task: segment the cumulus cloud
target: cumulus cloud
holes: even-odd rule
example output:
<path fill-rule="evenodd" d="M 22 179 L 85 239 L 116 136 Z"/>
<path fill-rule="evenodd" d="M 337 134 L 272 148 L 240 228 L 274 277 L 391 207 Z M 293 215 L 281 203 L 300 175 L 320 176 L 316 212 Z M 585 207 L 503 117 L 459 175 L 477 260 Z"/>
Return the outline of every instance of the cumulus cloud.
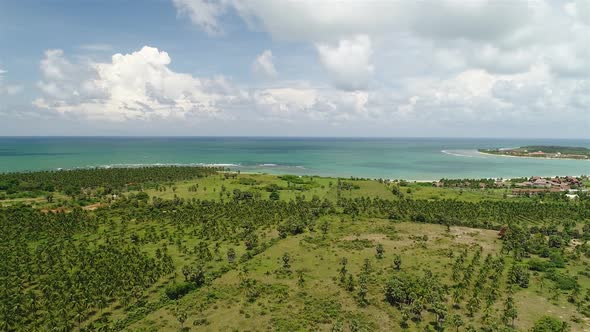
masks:
<path fill-rule="evenodd" d="M 299 86 L 258 90 L 253 93 L 254 103 L 266 118 L 290 122 L 306 119 L 327 124 L 358 124 L 360 128 L 368 125 L 377 126 L 381 129 L 397 127 L 401 134 L 423 135 L 468 133 L 472 135 L 492 134 L 518 124 L 520 130 L 512 135 L 525 133 L 540 136 L 542 132 L 552 131 L 557 135 L 586 135 L 590 124 L 590 82 L 586 80 L 555 77 L 547 65 L 534 65 L 527 72 L 516 74 L 494 74 L 482 69 L 467 69 L 449 77 L 430 77 L 410 78 L 400 81 L 398 89 L 383 88 L 366 91 L 346 91 L 323 87 Z M 567 119 L 576 119 L 574 125 Z"/>
<path fill-rule="evenodd" d="M 278 74 L 273 62 L 273 55 L 271 50 L 266 50 L 256 58 L 252 66 L 254 72 L 262 76 L 269 78 L 275 78 Z"/>
<path fill-rule="evenodd" d="M 578 128 L 572 130 L 586 130 L 590 124 L 590 116 L 586 113 L 590 106 L 588 95 L 590 91 L 588 80 L 570 80 L 553 76 L 546 65 L 533 66 L 528 72 L 515 75 L 494 75 L 482 70 L 471 69 L 445 79 L 421 79 L 405 82 L 402 101 L 397 107 L 397 111 L 407 117 L 429 121 L 435 120 L 442 125 L 452 125 L 458 122 L 463 123 L 467 126 L 482 128 L 486 125 L 499 125 L 519 122 L 523 132 L 527 132 L 533 124 L 539 130 L 549 130 L 565 125 L 564 119 L 576 118 Z"/>
<path fill-rule="evenodd" d="M 388 52 L 387 45 L 396 44 L 391 40 L 403 35 L 434 42 L 436 51 L 444 49 L 459 53 L 460 61 L 473 68 L 480 68 L 499 73 L 524 72 L 541 60 L 555 67 L 555 72 L 570 75 L 572 71 L 582 72 L 586 68 L 583 62 L 586 52 L 578 50 L 588 45 L 590 14 L 590 0 L 577 0 L 561 5 L 543 0 L 526 1 L 476 0 L 460 2 L 454 0 L 428 1 L 374 1 L 334 0 L 315 1 L 309 0 L 296 1 L 282 0 L 221 0 L 216 2 L 200 0 L 174 0 L 180 13 L 187 10 L 181 8 L 206 8 L 197 11 L 208 18 L 196 20 L 196 24 L 209 31 L 211 26 L 218 28 L 223 15 L 231 11 L 244 19 L 252 29 L 265 31 L 278 39 L 299 40 L 317 44 L 328 44 L 344 40 L 356 35 L 366 35 L 372 40 L 385 40 L 375 52 Z M 557 68 L 567 59 L 550 61 L 551 58 L 559 58 L 563 48 L 567 48 L 568 55 L 576 63 L 570 68 Z"/>
<path fill-rule="evenodd" d="M 237 89 L 222 76 L 213 78 L 200 78 L 187 74 L 174 72 L 168 67 L 172 60 L 167 53 L 152 47 L 144 46 L 141 50 L 128 54 L 114 54 L 110 62 L 104 63 L 87 62 L 83 63 L 73 63 L 65 57 L 62 50 L 47 50 L 40 66 L 44 79 L 37 84 L 44 95 L 33 102 L 35 106 L 67 114 L 82 115 L 92 119 L 119 121 L 131 119 L 145 120 L 175 118 L 183 118 L 189 116 L 209 117 L 214 116 L 222 116 L 222 109 L 243 97 L 243 93 Z"/>
<path fill-rule="evenodd" d="M 301 86 L 297 87 L 259 89 L 253 93 L 253 102 L 265 119 L 288 121 L 286 122 L 301 120 L 327 121 L 327 124 L 334 124 L 346 120 L 364 118 L 368 116 L 367 101 L 368 103 L 368 93 L 360 91 L 344 91 L 329 89 L 323 89 L 311 87 Z"/>
<path fill-rule="evenodd" d="M 198 123 L 200 119 L 221 119 L 225 121 L 240 121 L 246 118 L 305 126 L 315 123 L 347 127 L 352 123 L 386 127 L 404 124 L 401 129 L 418 128 L 422 130 L 438 130 L 441 126 L 458 130 L 523 122 L 534 123 L 537 129 L 549 129 L 569 118 L 577 118 L 578 131 L 589 125 L 590 87 L 588 80 L 560 78 L 545 64 L 533 66 L 523 73 L 491 73 L 487 70 L 466 68 L 448 77 L 411 77 L 399 80 L 397 89 L 384 87 L 368 90 L 334 88 L 327 86 L 315 86 L 308 82 L 277 81 L 273 88 L 261 87 L 240 88 L 223 77 L 203 78 L 172 71 L 169 67 L 171 60 L 166 52 L 146 46 L 137 52 L 113 55 L 111 61 L 103 63 L 72 61 L 59 50 L 48 50 L 40 66 L 44 79 L 38 83 L 43 96 L 33 102 L 37 106 L 64 114 L 84 116 L 93 119 L 114 121 L 139 120 L 187 120 Z M 331 45 L 327 52 L 336 59 L 353 57 L 346 50 L 352 45 Z"/>
<path fill-rule="evenodd" d="M 308 113 L 316 104 L 318 100 L 318 93 L 315 89 L 307 88 L 292 88 L 280 88 L 262 89 L 254 92 L 253 96 L 255 104 L 263 111 L 272 117 L 283 118 L 290 118 L 295 115 L 300 115 L 303 113 Z"/>
<path fill-rule="evenodd" d="M 371 57 L 372 53 L 371 42 L 368 36 L 364 35 L 359 35 L 349 39 L 343 39 L 335 46 L 327 44 L 318 44 L 317 49 L 322 63 L 327 70 L 333 82 L 336 87 L 345 90 L 359 90 L 366 89 L 374 69 L 371 63 Z"/>

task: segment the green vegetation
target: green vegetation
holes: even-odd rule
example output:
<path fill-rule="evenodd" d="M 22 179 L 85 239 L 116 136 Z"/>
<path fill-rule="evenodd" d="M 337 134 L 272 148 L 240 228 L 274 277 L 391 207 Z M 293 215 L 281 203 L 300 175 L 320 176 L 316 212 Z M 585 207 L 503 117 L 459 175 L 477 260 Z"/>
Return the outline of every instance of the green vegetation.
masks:
<path fill-rule="evenodd" d="M 590 199 L 582 194 L 579 199 L 506 197 L 504 189 L 436 188 L 429 184 L 363 179 L 348 179 L 230 173 L 208 168 L 166 167 L 6 174 L 0 176 L 0 194 L 17 196 L 0 202 L 0 331 L 52 330 L 113 331 L 247 331 L 269 330 L 284 331 L 425 331 L 563 331 L 587 329 L 590 306 Z"/>
<path fill-rule="evenodd" d="M 519 149 L 525 149 L 531 151 L 542 151 L 546 153 L 551 153 L 572 154 L 581 154 L 590 155 L 590 149 L 583 147 L 578 147 L 558 146 L 524 146 Z"/>
<path fill-rule="evenodd" d="M 478 151 L 491 154 L 524 157 L 558 158 L 559 159 L 590 159 L 590 149 L 583 147 L 553 146 L 544 146 L 540 145 L 538 146 L 527 146 L 511 149 L 479 149 Z"/>

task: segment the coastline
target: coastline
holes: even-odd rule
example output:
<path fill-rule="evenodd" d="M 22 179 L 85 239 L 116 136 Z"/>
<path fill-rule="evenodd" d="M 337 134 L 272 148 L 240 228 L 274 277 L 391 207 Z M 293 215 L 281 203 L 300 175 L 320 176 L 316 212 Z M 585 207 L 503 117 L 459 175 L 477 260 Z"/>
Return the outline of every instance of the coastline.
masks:
<path fill-rule="evenodd" d="M 542 160 L 559 160 L 580 161 L 590 161 L 590 159 L 586 159 L 566 158 L 560 158 L 540 157 L 521 156 L 517 156 L 500 154 L 489 153 L 483 152 L 478 149 L 479 150 L 475 150 L 480 154 L 488 156 L 506 157 L 511 158 L 535 159 Z"/>

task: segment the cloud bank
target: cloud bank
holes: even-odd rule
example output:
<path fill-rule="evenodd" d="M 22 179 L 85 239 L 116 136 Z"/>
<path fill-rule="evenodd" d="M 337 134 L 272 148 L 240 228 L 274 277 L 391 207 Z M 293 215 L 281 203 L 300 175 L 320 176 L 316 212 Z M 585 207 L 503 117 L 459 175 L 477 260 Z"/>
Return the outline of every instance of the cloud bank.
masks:
<path fill-rule="evenodd" d="M 167 53 L 149 46 L 145 46 L 138 51 L 128 54 L 114 54 L 110 63 L 73 63 L 66 58 L 62 50 L 48 50 L 40 66 L 44 79 L 37 84 L 43 93 L 43 97 L 35 100 L 34 105 L 41 108 L 50 109 L 61 113 L 81 115 L 91 119 L 115 121 L 136 120 L 149 120 L 173 118 L 221 116 L 221 109 L 240 99 L 240 92 L 222 76 L 211 78 L 200 78 L 187 74 L 174 72 L 168 67 L 172 60 Z"/>
<path fill-rule="evenodd" d="M 249 76 L 236 79 L 231 72 L 206 77 L 193 74 L 202 71 L 197 61 L 189 72 L 172 66 L 172 57 L 164 50 L 148 45 L 125 54 L 114 52 L 108 44 L 88 44 L 78 47 L 86 55 L 93 52 L 113 55 L 98 62 L 56 49 L 46 50 L 39 64 L 41 78 L 37 83 L 38 95 L 33 102 L 34 107 L 49 114 L 113 123 L 216 123 L 224 131 L 249 123 L 264 123 L 266 127 L 298 128 L 303 133 L 309 128 L 337 128 L 331 134 L 374 135 L 446 135 L 460 133 L 543 136 L 550 132 L 560 136 L 588 136 L 590 132 L 590 0 L 555 2 L 542 0 L 522 1 L 478 0 L 459 2 L 451 0 L 410 2 L 406 1 L 303 0 L 299 1 L 265 0 L 171 0 L 171 8 L 176 11 L 179 20 L 203 30 L 207 39 L 232 40 L 248 33 L 271 36 L 270 40 L 254 53 L 236 51 L 236 58 L 243 57 L 244 72 Z M 20 89 L 5 82 L 7 74 L 0 70 L 0 96 L 8 96 Z M 235 36 L 237 26 L 249 29 Z"/>
<path fill-rule="evenodd" d="M 314 45 L 327 79 L 320 84 L 321 88 L 310 88 L 318 83 L 308 82 L 305 87 L 289 86 L 254 92 L 255 103 L 270 109 L 274 118 L 279 114 L 292 118 L 306 114 L 311 119 L 333 122 L 360 117 L 385 123 L 403 121 L 409 125 L 425 124 L 433 119 L 442 124 L 471 126 L 500 125 L 509 121 L 523 121 L 538 125 L 545 130 L 553 127 L 548 122 L 563 123 L 564 117 L 579 119 L 573 130 L 590 132 L 590 106 L 588 102 L 590 71 L 590 1 L 555 2 L 542 0 L 522 1 L 479 0 L 460 2 L 450 0 L 434 1 L 368 1 L 338 0 L 313 1 L 249 0 L 224 0 L 216 3 L 219 9 L 209 19 L 218 26 L 228 13 L 241 17 L 251 30 L 267 32 L 277 41 L 294 41 Z M 182 0 L 196 10 L 206 5 L 204 1 Z"/>

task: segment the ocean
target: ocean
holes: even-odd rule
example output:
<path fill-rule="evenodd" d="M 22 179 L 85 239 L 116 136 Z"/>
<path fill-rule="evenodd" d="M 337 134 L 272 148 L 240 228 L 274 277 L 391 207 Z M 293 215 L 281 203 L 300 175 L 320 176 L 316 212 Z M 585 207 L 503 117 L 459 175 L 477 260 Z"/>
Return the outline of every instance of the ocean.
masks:
<path fill-rule="evenodd" d="M 590 140 L 542 139 L 435 138 L 282 138 L 248 137 L 0 137 L 0 172 L 66 169 L 96 167 L 122 167 L 152 165 L 218 165 L 241 171 L 280 174 L 312 175 L 420 180 L 433 180 L 443 178 L 481 178 L 500 177 L 507 178 L 538 175 L 545 176 L 590 174 L 590 161 L 580 160 L 557 160 L 509 157 L 485 155 L 477 152 L 477 148 L 506 148 L 527 145 L 561 145 L 590 147 Z"/>

